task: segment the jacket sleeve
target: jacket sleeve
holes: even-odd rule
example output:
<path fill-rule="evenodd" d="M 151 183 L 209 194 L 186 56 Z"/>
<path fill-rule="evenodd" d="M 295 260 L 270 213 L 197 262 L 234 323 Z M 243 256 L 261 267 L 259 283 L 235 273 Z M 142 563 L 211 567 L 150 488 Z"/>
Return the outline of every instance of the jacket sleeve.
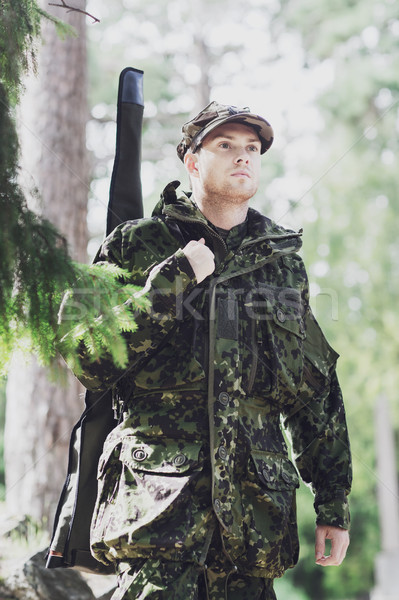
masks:
<path fill-rule="evenodd" d="M 317 523 L 349 529 L 349 511 L 347 497 L 351 488 L 352 474 L 350 448 L 342 395 L 336 372 L 336 363 L 338 355 L 329 345 L 309 307 L 304 316 L 307 335 L 304 345 L 304 377 L 295 403 L 285 415 L 285 426 L 291 437 L 294 457 L 302 478 L 312 489 L 315 495 L 314 503 Z"/>
<path fill-rule="evenodd" d="M 95 259 L 96 265 L 110 262 L 131 272 L 130 284 L 134 284 L 142 288 L 136 295 L 146 295 L 150 302 L 146 310 L 134 310 L 135 330 L 125 334 L 128 346 L 128 369 L 116 368 L 108 354 L 95 363 L 82 345 L 80 356 L 81 372 L 76 374 L 85 387 L 92 391 L 109 389 L 130 371 L 139 368 L 141 362 L 151 355 L 174 328 L 181 312 L 181 308 L 184 297 L 196 284 L 195 275 L 188 260 L 173 237 L 162 244 L 162 226 L 151 229 L 151 237 L 143 235 L 141 226 L 127 228 L 125 224 L 115 229 L 102 245 Z M 67 328 L 68 298 L 61 313 L 61 327 Z M 174 252 L 168 256 L 169 251 Z"/>

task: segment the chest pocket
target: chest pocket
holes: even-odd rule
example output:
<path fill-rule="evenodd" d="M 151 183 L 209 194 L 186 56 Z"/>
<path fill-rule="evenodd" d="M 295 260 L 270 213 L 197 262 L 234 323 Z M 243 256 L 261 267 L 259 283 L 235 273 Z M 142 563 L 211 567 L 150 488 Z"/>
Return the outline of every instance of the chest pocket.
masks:
<path fill-rule="evenodd" d="M 300 292 L 292 288 L 280 288 L 269 286 L 258 290 L 257 295 L 259 299 L 257 313 L 252 315 L 251 334 L 253 351 L 252 356 L 252 368 L 249 378 L 249 390 L 256 394 L 274 391 L 278 392 L 285 389 L 296 391 L 301 382 L 303 373 L 303 344 L 306 336 Z"/>
<path fill-rule="evenodd" d="M 280 293 L 271 302 L 268 298 L 268 313 L 269 317 L 266 322 L 270 349 L 272 354 L 273 374 L 273 386 L 278 389 L 288 387 L 296 391 L 301 382 L 303 373 L 303 345 L 306 334 L 299 293 L 295 290 L 284 289 L 284 293 Z"/>

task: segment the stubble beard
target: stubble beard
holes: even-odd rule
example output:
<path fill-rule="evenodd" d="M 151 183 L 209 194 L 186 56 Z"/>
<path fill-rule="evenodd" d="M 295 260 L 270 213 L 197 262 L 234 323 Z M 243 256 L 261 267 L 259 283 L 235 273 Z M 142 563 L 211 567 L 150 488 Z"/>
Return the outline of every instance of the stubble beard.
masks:
<path fill-rule="evenodd" d="M 206 184 L 204 186 L 204 203 L 222 208 L 243 206 L 247 206 L 250 200 L 255 194 L 257 190 L 257 186 L 253 186 L 252 189 L 246 188 L 240 189 L 235 186 L 226 183 L 223 185 L 217 186 L 217 188 Z"/>

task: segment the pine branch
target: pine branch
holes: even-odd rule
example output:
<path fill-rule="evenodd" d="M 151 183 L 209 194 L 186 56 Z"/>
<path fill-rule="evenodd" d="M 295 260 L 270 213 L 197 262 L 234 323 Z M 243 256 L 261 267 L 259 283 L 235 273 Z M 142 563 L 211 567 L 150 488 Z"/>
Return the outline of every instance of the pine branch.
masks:
<path fill-rule="evenodd" d="M 0 226 L 0 376 L 6 374 L 9 360 L 13 351 L 18 348 L 35 353 L 42 364 L 54 368 L 54 377 L 57 370 L 59 350 L 77 370 L 82 369 L 80 349 L 87 347 L 85 360 L 94 361 L 106 357 L 120 367 L 126 366 L 128 359 L 128 334 L 136 329 L 135 315 L 138 310 L 148 310 L 148 301 L 142 291 L 131 284 L 130 274 L 113 265 L 89 265 L 74 263 L 69 255 L 66 241 L 53 225 L 45 219 L 29 210 L 24 193 L 18 184 L 19 145 L 12 108 L 18 101 L 22 74 L 36 66 L 35 40 L 40 34 L 40 18 L 50 19 L 65 34 L 71 33 L 68 26 L 39 8 L 35 0 L 0 0 L 0 130 L 2 134 L 0 148 L 0 213 L 2 218 Z M 65 297 L 65 290 L 69 290 L 75 302 L 68 310 L 68 317 L 62 324 L 58 324 L 58 310 Z M 61 0 L 63 8 L 84 12 L 67 5 Z"/>
<path fill-rule="evenodd" d="M 65 1 L 61 0 L 61 4 L 59 4 L 48 2 L 49 6 L 53 6 L 67 9 L 67 12 L 78 12 L 83 14 L 93 19 L 93 23 L 98 23 L 101 21 L 100 20 L 91 14 L 81 9 L 67 5 Z"/>

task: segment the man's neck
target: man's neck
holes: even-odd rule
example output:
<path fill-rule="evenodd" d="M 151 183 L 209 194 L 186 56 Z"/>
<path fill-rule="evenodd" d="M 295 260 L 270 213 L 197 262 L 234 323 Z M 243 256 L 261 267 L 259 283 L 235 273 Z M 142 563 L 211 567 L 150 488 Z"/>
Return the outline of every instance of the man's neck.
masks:
<path fill-rule="evenodd" d="M 204 216 L 214 225 L 222 229 L 229 230 L 245 221 L 247 216 L 249 202 L 236 205 L 230 205 L 226 207 L 221 204 L 211 203 L 193 198 L 194 201 Z"/>

